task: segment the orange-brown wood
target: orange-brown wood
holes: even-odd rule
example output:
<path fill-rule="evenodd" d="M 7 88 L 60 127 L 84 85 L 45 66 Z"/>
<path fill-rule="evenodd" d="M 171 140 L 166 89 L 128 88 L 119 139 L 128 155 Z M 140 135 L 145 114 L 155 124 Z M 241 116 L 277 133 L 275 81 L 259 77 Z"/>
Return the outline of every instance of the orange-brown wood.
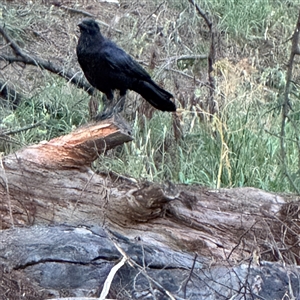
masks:
<path fill-rule="evenodd" d="M 98 156 L 108 150 L 124 143 L 132 140 L 131 131 L 130 126 L 118 115 L 116 115 L 111 118 L 98 123 L 96 122 L 81 127 L 67 135 L 56 138 L 49 141 L 44 141 L 21 150 L 15 155 L 22 156 L 23 159 L 57 169 L 64 168 L 77 168 L 90 165 Z"/>

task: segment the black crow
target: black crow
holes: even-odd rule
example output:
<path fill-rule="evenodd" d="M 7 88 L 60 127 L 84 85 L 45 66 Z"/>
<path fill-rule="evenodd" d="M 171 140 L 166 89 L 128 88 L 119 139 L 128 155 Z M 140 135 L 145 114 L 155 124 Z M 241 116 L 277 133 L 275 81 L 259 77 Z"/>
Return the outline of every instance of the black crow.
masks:
<path fill-rule="evenodd" d="M 97 23 L 91 19 L 87 19 L 78 24 L 81 33 L 77 47 L 77 53 L 78 61 L 87 79 L 91 85 L 105 94 L 109 102 L 113 103 L 113 94 L 114 90 L 119 90 L 121 99 L 125 99 L 126 90 L 132 90 L 138 93 L 157 109 L 164 111 L 176 111 L 176 106 L 170 99 L 174 96 L 160 87 L 153 81 L 148 73 L 130 56 L 113 42 L 103 36 Z"/>

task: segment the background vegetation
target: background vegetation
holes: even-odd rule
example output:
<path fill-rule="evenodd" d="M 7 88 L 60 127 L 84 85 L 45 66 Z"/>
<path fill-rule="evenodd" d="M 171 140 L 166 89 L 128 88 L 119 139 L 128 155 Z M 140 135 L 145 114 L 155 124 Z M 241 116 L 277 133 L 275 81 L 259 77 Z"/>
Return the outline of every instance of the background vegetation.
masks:
<path fill-rule="evenodd" d="M 290 55 L 291 37 L 296 25 L 300 2 L 284 0 L 247 1 L 243 0 L 198 0 L 197 4 L 207 13 L 217 31 L 216 48 L 216 60 L 213 73 L 216 83 L 215 99 L 219 111 L 210 119 L 205 107 L 209 91 L 208 85 L 207 58 L 210 46 L 210 33 L 204 20 L 187 0 L 169 0 L 165 1 L 120 1 L 120 5 L 95 1 L 55 1 L 1 1 L 1 24 L 26 52 L 54 62 L 64 70 L 80 71 L 75 52 L 78 35 L 76 24 L 88 14 L 93 14 L 101 23 L 102 31 L 131 54 L 150 72 L 154 79 L 174 94 L 178 108 L 177 115 L 155 111 L 136 94 L 132 92 L 128 93 L 124 116 L 131 124 L 134 130 L 134 141 L 110 152 L 94 163 L 95 169 L 112 170 L 121 174 L 156 181 L 170 180 L 175 183 L 198 184 L 214 188 L 225 187 L 250 186 L 278 192 L 293 192 L 300 188 L 299 135 L 300 96 L 299 91 L 299 67 L 296 63 L 294 67 L 292 90 L 290 97 L 290 112 L 285 135 L 287 159 L 283 168 L 280 146 L 283 94 L 286 82 L 286 66 Z M 89 121 L 88 107 L 89 95 L 61 77 L 35 67 L 22 64 L 11 64 L 1 61 L 0 79 L 25 96 L 16 110 L 5 99 L 0 102 L 1 150 L 6 155 L 26 145 L 64 134 Z M 2 38 L 0 48 L 0 56 L 11 54 L 11 49 Z"/>

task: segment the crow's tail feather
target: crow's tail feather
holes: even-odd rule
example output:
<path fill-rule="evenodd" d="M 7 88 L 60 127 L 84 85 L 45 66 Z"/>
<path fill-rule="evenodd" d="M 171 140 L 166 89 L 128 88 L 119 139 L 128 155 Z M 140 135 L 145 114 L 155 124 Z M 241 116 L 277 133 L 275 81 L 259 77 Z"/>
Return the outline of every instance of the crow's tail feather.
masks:
<path fill-rule="evenodd" d="M 153 106 L 158 109 L 164 111 L 176 111 L 176 107 L 174 103 L 169 99 L 174 97 L 173 96 L 173 95 L 161 88 L 155 83 L 153 81 L 151 82 L 144 81 L 140 81 L 134 86 L 133 90 L 138 93 Z"/>

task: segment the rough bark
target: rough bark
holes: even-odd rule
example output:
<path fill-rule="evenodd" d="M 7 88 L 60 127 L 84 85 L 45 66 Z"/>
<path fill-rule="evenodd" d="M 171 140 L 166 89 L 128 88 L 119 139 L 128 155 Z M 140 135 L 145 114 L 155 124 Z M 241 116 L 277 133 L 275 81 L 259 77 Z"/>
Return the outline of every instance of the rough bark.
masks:
<path fill-rule="evenodd" d="M 3 277 L 2 284 L 6 289 L 0 290 L 9 299 L 8 281 L 19 293 L 17 299 L 36 299 L 69 296 L 98 297 L 109 272 L 125 253 L 131 259 L 117 272 L 111 288 L 111 296 L 120 299 L 187 299 L 229 299 L 235 295 L 235 299 L 283 299 L 284 293 L 296 295 L 299 287 L 299 271 L 293 266 L 299 263 L 298 237 L 300 232 L 298 215 L 299 209 L 298 199 L 277 195 L 252 188 L 212 190 L 201 187 L 143 182 L 110 173 L 94 173 L 89 164 L 108 149 L 131 140 L 130 129 L 122 119 L 115 118 L 83 127 L 69 135 L 28 147 L 3 158 L 0 175 L 1 225 L 0 264 Z M 116 247 L 123 249 L 123 255 Z"/>

